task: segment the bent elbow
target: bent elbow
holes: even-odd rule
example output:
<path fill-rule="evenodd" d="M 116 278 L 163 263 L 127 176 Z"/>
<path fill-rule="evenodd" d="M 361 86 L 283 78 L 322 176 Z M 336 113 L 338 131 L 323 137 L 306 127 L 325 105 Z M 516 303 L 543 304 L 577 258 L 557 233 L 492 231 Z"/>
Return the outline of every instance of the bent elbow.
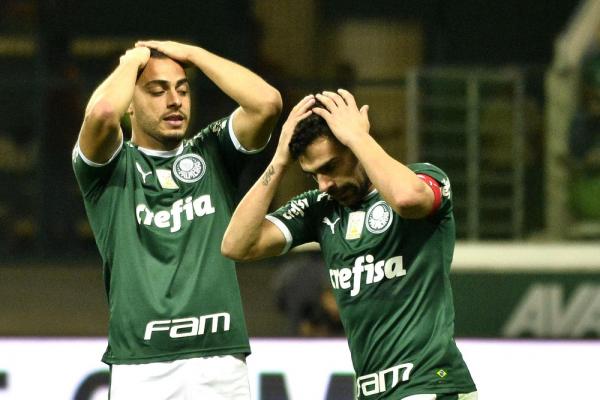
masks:
<path fill-rule="evenodd" d="M 431 209 L 431 203 L 426 195 L 415 192 L 411 194 L 395 196 L 390 205 L 394 210 L 397 213 L 404 218 L 411 219 L 415 219 L 422 218 L 428 215 Z"/>
<path fill-rule="evenodd" d="M 108 127 L 112 127 L 119 126 L 121 116 L 114 107 L 113 105 L 106 101 L 101 100 L 94 104 L 86 110 L 86 114 L 85 116 L 86 120 L 90 121 L 96 124 Z"/>
<path fill-rule="evenodd" d="M 244 254 L 248 254 L 242 251 L 233 244 L 231 240 L 224 238 L 221 244 L 221 254 L 225 257 L 237 262 L 247 261 L 245 256 L 244 258 Z"/>
<path fill-rule="evenodd" d="M 263 103 L 262 107 L 264 115 L 268 117 L 278 117 L 281 112 L 283 105 L 282 98 L 280 93 L 277 89 L 273 88 L 267 92 L 263 98 Z"/>

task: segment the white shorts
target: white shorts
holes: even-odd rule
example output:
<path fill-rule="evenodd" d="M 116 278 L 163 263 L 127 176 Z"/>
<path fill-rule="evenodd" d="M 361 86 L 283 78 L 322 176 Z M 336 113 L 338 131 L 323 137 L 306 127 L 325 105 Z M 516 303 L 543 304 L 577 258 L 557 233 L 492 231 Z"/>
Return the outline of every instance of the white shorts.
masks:
<path fill-rule="evenodd" d="M 403 398 L 402 400 L 436 400 L 438 397 L 434 394 L 421 394 L 419 395 L 414 395 Z M 472 392 L 470 393 L 462 394 L 458 394 L 457 400 L 477 400 L 478 396 L 477 392 Z"/>
<path fill-rule="evenodd" d="M 165 362 L 160 362 L 144 364 L 116 364 L 111 366 L 111 377 L 109 393 L 110 400 L 130 400 L 134 399 L 155 400 L 162 400 L 166 399 L 175 400 L 207 399 L 222 400 L 246 400 L 250 399 L 248 372 L 244 356 L 220 356 L 195 358 Z"/>

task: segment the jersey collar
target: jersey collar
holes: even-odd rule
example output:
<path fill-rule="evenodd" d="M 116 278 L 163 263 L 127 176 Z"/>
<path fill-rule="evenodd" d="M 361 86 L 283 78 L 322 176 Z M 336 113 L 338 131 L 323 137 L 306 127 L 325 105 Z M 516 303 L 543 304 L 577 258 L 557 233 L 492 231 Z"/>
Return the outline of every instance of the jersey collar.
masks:
<path fill-rule="evenodd" d="M 363 199 L 363 202 L 368 200 L 374 196 L 378 193 L 378 191 L 375 187 L 373 190 L 366 195 L 365 196 Z"/>
<path fill-rule="evenodd" d="M 163 150 L 157 150 L 144 148 L 140 146 L 137 146 L 138 150 L 143 153 L 150 156 L 165 158 L 169 158 L 181 154 L 183 150 L 183 143 L 181 143 L 179 147 L 175 149 L 162 151 Z"/>

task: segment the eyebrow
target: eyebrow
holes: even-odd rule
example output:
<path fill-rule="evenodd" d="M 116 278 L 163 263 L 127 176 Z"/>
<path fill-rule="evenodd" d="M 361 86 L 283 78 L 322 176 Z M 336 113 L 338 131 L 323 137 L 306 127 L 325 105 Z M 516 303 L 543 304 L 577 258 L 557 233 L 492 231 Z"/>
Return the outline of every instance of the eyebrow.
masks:
<path fill-rule="evenodd" d="M 319 173 L 319 172 L 328 167 L 339 158 L 337 157 L 333 157 L 324 163 L 313 170 L 308 170 L 301 168 L 304 173 L 311 174 Z"/>
<path fill-rule="evenodd" d="M 143 86 L 147 88 L 153 85 L 158 85 L 162 87 L 168 86 L 170 81 L 157 79 L 158 80 L 153 80 L 146 83 Z M 185 84 L 189 84 L 188 78 L 184 78 L 179 80 L 174 84 L 176 88 L 180 86 Z"/>

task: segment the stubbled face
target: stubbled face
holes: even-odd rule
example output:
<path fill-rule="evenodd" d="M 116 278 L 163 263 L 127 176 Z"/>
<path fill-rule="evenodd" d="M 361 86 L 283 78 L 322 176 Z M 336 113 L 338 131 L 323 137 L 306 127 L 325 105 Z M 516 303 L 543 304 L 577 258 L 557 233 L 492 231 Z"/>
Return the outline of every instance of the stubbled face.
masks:
<path fill-rule="evenodd" d="M 327 193 L 341 205 L 349 207 L 357 205 L 368 193 L 371 187 L 371 183 L 364 169 L 349 149 L 324 137 L 319 137 L 308 146 L 304 152 L 298 159 L 302 170 L 312 176 L 318 184 L 319 190 Z"/>
<path fill-rule="evenodd" d="M 151 58 L 146 65 L 136 84 L 132 101 L 128 111 L 131 117 L 132 131 L 132 141 L 142 147 L 159 150 L 169 150 L 178 146 L 184 137 L 189 124 L 190 110 L 190 103 L 189 84 L 184 69 L 176 62 L 168 58 L 161 59 Z"/>

